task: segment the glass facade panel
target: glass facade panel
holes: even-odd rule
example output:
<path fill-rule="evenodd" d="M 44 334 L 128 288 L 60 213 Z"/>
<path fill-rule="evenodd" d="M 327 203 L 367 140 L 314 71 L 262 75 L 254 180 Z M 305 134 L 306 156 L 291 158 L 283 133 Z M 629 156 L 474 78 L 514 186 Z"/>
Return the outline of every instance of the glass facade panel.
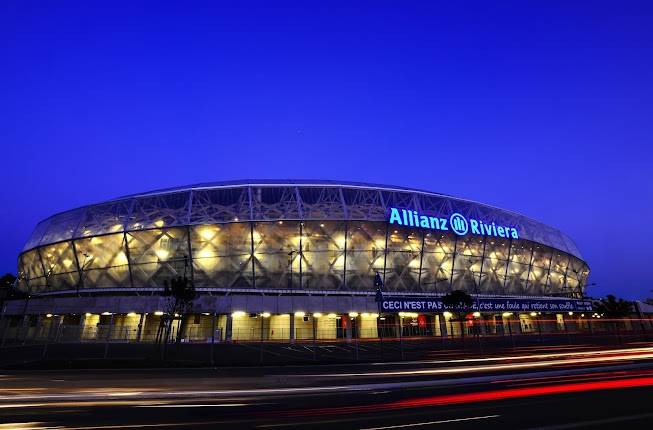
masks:
<path fill-rule="evenodd" d="M 461 254 L 456 254 L 454 263 L 453 278 L 452 286 L 453 290 L 461 290 L 465 291 L 469 294 L 476 294 L 479 286 L 480 273 L 482 261 L 482 257 L 478 256 L 473 256 Z"/>
<path fill-rule="evenodd" d="M 532 246 L 533 253 L 531 270 L 528 281 L 528 289 L 527 287 L 528 294 L 539 295 L 547 294 L 547 285 L 548 271 L 551 259 L 551 249 L 538 244 L 533 244 Z"/>
<path fill-rule="evenodd" d="M 581 290 L 584 288 L 587 278 L 588 273 L 587 266 L 579 259 L 573 256 L 569 256 L 569 269 L 567 272 L 567 280 L 570 285 L 569 286 L 576 295 L 582 295 L 583 291 Z"/>
<path fill-rule="evenodd" d="M 82 271 L 83 288 L 120 287 L 131 287 L 131 283 L 129 277 L 129 270 L 123 233 L 119 233 L 102 236 L 75 240 L 75 246 L 77 253 L 77 258 Z M 110 268 L 113 270 L 105 270 Z"/>
<path fill-rule="evenodd" d="M 527 241 L 513 241 L 511 245 L 510 256 L 510 261 L 512 262 L 530 265 L 532 256 L 532 243 Z"/>
<path fill-rule="evenodd" d="M 25 284 L 20 284 L 23 286 L 28 287 L 31 293 L 36 293 L 44 291 L 47 286 L 46 278 L 44 273 L 39 254 L 39 251 L 35 249 L 21 255 L 19 266 L 19 272 L 22 273 L 25 278 Z"/>
<path fill-rule="evenodd" d="M 316 290 L 340 290 L 343 285 L 345 254 L 345 221 L 306 221 L 302 228 L 302 288 Z"/>
<path fill-rule="evenodd" d="M 79 239 L 75 241 L 75 246 L 77 253 L 77 257 L 82 270 L 94 269 L 126 265 L 128 262 L 127 258 L 123 233 L 114 234 L 83 239 Z"/>
<path fill-rule="evenodd" d="M 510 240 L 501 238 L 487 238 L 485 245 L 485 257 L 483 261 L 482 273 L 480 282 L 479 291 L 484 294 L 504 294 L 504 288 L 509 254 L 510 252 Z"/>
<path fill-rule="evenodd" d="M 564 273 L 559 272 L 551 270 L 549 274 L 547 289 L 547 293 L 553 295 L 560 296 L 565 295 L 567 291 Z"/>
<path fill-rule="evenodd" d="M 506 275 L 507 265 L 508 261 L 497 257 L 504 256 L 499 252 L 491 252 L 486 255 L 483 261 L 483 266 L 480 284 L 479 288 L 479 292 L 483 294 L 494 294 L 498 295 L 503 294 Z"/>
<path fill-rule="evenodd" d="M 531 268 L 529 276 L 527 290 L 527 294 L 534 295 L 542 295 L 546 294 L 546 281 L 548 272 L 547 268 L 538 267 L 534 265 Z"/>
<path fill-rule="evenodd" d="M 41 245 L 49 244 L 60 241 L 71 239 L 86 209 L 84 208 L 80 208 L 62 213 L 50 219 L 46 230 L 40 242 Z"/>
<path fill-rule="evenodd" d="M 459 237 L 456 244 L 456 255 L 475 256 L 482 256 L 484 249 L 484 241 L 483 237 L 475 236 L 466 236 L 462 237 Z"/>
<path fill-rule="evenodd" d="M 59 243 L 40 248 L 41 256 L 47 275 L 67 273 L 74 272 L 76 269 L 75 257 L 73 251 L 72 242 L 61 242 Z"/>
<path fill-rule="evenodd" d="M 43 236 L 48 229 L 49 223 L 50 225 L 51 218 L 45 220 L 40 222 L 35 228 L 27 242 L 23 248 L 23 250 L 28 250 L 33 248 L 39 245 Z"/>
<path fill-rule="evenodd" d="M 127 288 L 131 287 L 131 284 L 129 276 L 129 265 L 121 265 L 123 266 L 118 266 L 102 268 L 94 268 L 85 270 L 82 272 L 83 288 Z"/>
<path fill-rule="evenodd" d="M 132 268 L 132 275 L 134 287 L 142 287 L 163 288 L 165 280 L 169 282 L 173 277 L 186 275 L 190 278 L 189 255 L 187 232 L 186 228 L 166 228 L 131 232 L 126 234 Z"/>
<path fill-rule="evenodd" d="M 128 224 L 128 230 L 135 230 L 153 228 L 159 228 L 182 225 L 189 223 L 190 207 L 190 192 L 179 192 L 169 194 L 157 195 L 135 199 Z"/>
<path fill-rule="evenodd" d="M 478 290 L 481 277 L 482 259 L 484 244 L 484 239 L 476 236 L 464 236 L 457 238 L 455 245 L 456 252 L 453 271 L 452 286 L 453 290 L 463 290 L 471 294 L 475 294 Z"/>
<path fill-rule="evenodd" d="M 72 242 L 62 242 L 40 248 L 41 258 L 46 271 L 47 281 L 48 287 L 53 290 L 61 290 L 77 288 L 78 280 L 78 276 L 75 256 L 73 250 Z"/>
<path fill-rule="evenodd" d="M 254 223 L 254 253 L 256 284 L 256 288 L 275 289 L 300 289 L 300 264 L 301 260 L 299 256 L 300 244 L 299 221 L 280 221 L 276 222 Z M 290 272 L 292 266 L 292 277 Z"/>
<path fill-rule="evenodd" d="M 552 256 L 548 287 L 547 289 L 550 294 L 561 295 L 565 295 L 569 293 L 567 285 L 566 276 L 569 260 L 568 255 L 559 251 L 555 251 Z"/>
<path fill-rule="evenodd" d="M 531 263 L 533 247 L 531 242 L 523 241 L 513 241 L 511 245 L 510 254 L 510 261 L 506 278 L 505 289 L 505 294 L 527 294 L 527 282 L 529 274 L 529 267 Z"/>
<path fill-rule="evenodd" d="M 508 270 L 504 292 L 507 294 L 516 294 L 520 295 L 526 293 L 526 282 L 528 278 L 529 264 L 524 264 L 513 261 L 511 261 L 508 266 Z M 522 259 L 521 256 L 515 259 Z"/>
<path fill-rule="evenodd" d="M 69 273 L 52 274 L 48 276 L 46 282 L 47 282 L 48 290 L 52 291 L 63 290 L 70 290 L 78 288 L 79 277 L 77 272 L 67 272 Z"/>
<path fill-rule="evenodd" d="M 453 264 L 454 237 L 450 235 L 440 234 L 426 233 L 424 240 L 421 281 L 420 286 L 422 291 L 432 293 L 436 293 L 445 294 L 451 291 L 450 286 Z"/>
<path fill-rule="evenodd" d="M 346 289 L 356 291 L 373 291 L 374 279 L 376 271 L 383 275 L 386 226 L 385 222 L 350 221 L 348 225 L 347 236 L 346 279 Z"/>
<path fill-rule="evenodd" d="M 422 231 L 411 228 L 397 226 L 390 229 L 388 235 L 385 277 L 385 285 L 387 291 L 406 292 L 419 292 L 418 286 L 420 263 L 420 257 L 422 242 Z"/>
<path fill-rule="evenodd" d="M 87 237 L 110 233 L 122 232 L 133 200 L 122 200 L 117 202 L 89 207 L 84 213 L 75 233 L 75 237 Z"/>
<path fill-rule="evenodd" d="M 203 287 L 226 288 L 249 288 L 253 286 L 252 279 L 251 241 L 252 235 L 250 223 L 232 223 L 220 225 L 202 225 L 191 228 L 191 243 L 192 249 L 195 286 L 199 288 Z"/>
<path fill-rule="evenodd" d="M 21 259 L 21 271 L 23 271 L 28 279 L 32 279 L 42 277 L 44 276 L 43 267 L 39 255 L 38 250 L 33 250 L 22 254 Z"/>

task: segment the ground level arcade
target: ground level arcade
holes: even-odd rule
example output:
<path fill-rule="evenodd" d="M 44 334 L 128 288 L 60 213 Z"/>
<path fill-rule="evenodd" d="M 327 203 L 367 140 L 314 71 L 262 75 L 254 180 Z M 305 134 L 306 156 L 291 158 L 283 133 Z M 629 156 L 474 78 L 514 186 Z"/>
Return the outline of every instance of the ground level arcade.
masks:
<path fill-rule="evenodd" d="M 599 322 L 594 315 L 574 312 L 549 314 L 537 313 L 516 313 L 490 314 L 470 313 L 466 315 L 455 315 L 448 312 L 440 313 L 419 313 L 403 312 L 392 314 L 382 314 L 365 312 L 329 313 L 297 311 L 293 314 L 249 313 L 242 311 L 235 311 L 230 314 L 196 313 L 172 319 L 171 339 L 179 338 L 183 342 L 278 341 L 326 341 L 333 340 L 420 337 L 505 336 L 521 334 L 590 330 L 593 323 Z M 163 311 L 146 312 L 112 313 L 107 311 L 102 313 L 89 313 L 21 315 L 5 315 L 0 325 L 4 339 L 24 340 L 50 338 L 59 341 L 96 341 L 153 342 L 161 335 L 161 320 L 166 317 Z"/>

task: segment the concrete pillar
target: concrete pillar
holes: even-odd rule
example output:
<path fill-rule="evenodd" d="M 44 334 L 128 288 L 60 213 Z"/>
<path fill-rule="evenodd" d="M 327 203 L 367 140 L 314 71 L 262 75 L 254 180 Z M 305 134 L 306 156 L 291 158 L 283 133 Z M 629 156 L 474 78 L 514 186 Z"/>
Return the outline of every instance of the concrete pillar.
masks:
<path fill-rule="evenodd" d="M 447 325 L 446 318 L 443 316 L 445 315 L 439 315 L 437 316 L 439 321 L 440 333 L 442 337 L 446 337 L 448 333 L 447 332 Z"/>
<path fill-rule="evenodd" d="M 19 333 L 16 338 L 17 338 L 17 340 L 22 337 L 22 341 L 23 345 L 24 345 L 27 338 L 29 327 L 29 323 L 30 315 L 24 314 L 26 315 L 23 315 Z"/>
<path fill-rule="evenodd" d="M 402 337 L 403 335 L 403 318 L 397 314 L 396 321 L 396 331 L 397 329 L 396 337 Z"/>
<path fill-rule="evenodd" d="M 289 316 L 289 332 L 290 330 L 289 338 L 291 343 L 293 343 L 295 339 L 295 317 L 294 313 L 291 312 Z"/>
<path fill-rule="evenodd" d="M 139 323 L 137 329 L 136 342 L 141 342 L 143 330 L 146 322 L 147 313 L 142 313 L 140 316 Z"/>
<path fill-rule="evenodd" d="M 225 341 L 229 343 L 232 339 L 233 322 L 233 318 L 231 314 L 228 314 L 227 316 L 225 332 Z"/>
<path fill-rule="evenodd" d="M 84 331 L 86 319 L 85 313 L 81 313 L 83 314 L 80 314 L 80 320 L 78 326 L 78 332 L 77 341 L 81 341 Z M 38 323 L 37 326 L 38 328 Z"/>
<path fill-rule="evenodd" d="M 37 319 L 34 334 L 34 340 L 38 339 L 43 338 L 42 328 L 43 324 L 43 315 L 39 314 L 38 316 L 37 314 Z"/>

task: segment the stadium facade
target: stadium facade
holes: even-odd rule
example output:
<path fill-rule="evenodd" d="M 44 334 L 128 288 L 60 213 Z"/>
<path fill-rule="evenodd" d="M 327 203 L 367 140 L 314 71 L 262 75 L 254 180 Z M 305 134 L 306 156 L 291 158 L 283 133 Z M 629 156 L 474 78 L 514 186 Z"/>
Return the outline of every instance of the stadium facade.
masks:
<path fill-rule="evenodd" d="M 186 275 L 200 295 L 193 302 L 192 315 L 180 334 L 190 340 L 200 340 L 217 335 L 222 340 L 376 337 L 388 333 L 439 335 L 463 329 L 446 323 L 452 316 L 440 299 L 449 292 L 462 289 L 474 297 L 474 312 L 468 318 L 492 322 L 493 330 L 514 320 L 521 330 L 533 330 L 536 315 L 554 315 L 559 323 L 588 308 L 582 299 L 589 270 L 574 242 L 561 231 L 510 211 L 433 192 L 390 186 L 329 181 L 237 181 L 180 187 L 129 196 L 60 213 L 39 222 L 18 258 L 18 286 L 30 299 L 9 301 L 4 314 L 26 319 L 29 326 L 75 325 L 85 338 L 96 336 L 100 327 L 124 327 L 126 338 L 139 340 L 156 329 L 171 300 L 161 294 L 167 280 Z M 382 281 L 382 293 L 376 293 L 375 278 Z"/>

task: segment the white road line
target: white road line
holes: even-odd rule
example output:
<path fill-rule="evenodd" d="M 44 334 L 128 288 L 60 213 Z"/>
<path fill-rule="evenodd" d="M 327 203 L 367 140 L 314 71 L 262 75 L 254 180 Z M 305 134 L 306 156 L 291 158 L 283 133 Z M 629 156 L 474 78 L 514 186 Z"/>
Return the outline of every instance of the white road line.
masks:
<path fill-rule="evenodd" d="M 501 415 L 488 415 L 486 416 L 482 416 L 452 419 L 435 421 L 415 423 L 394 425 L 390 426 L 376 427 L 366 428 L 362 428 L 359 430 L 383 430 L 403 428 L 413 427 L 442 424 L 458 422 L 480 420 L 485 419 L 496 418 Z"/>

